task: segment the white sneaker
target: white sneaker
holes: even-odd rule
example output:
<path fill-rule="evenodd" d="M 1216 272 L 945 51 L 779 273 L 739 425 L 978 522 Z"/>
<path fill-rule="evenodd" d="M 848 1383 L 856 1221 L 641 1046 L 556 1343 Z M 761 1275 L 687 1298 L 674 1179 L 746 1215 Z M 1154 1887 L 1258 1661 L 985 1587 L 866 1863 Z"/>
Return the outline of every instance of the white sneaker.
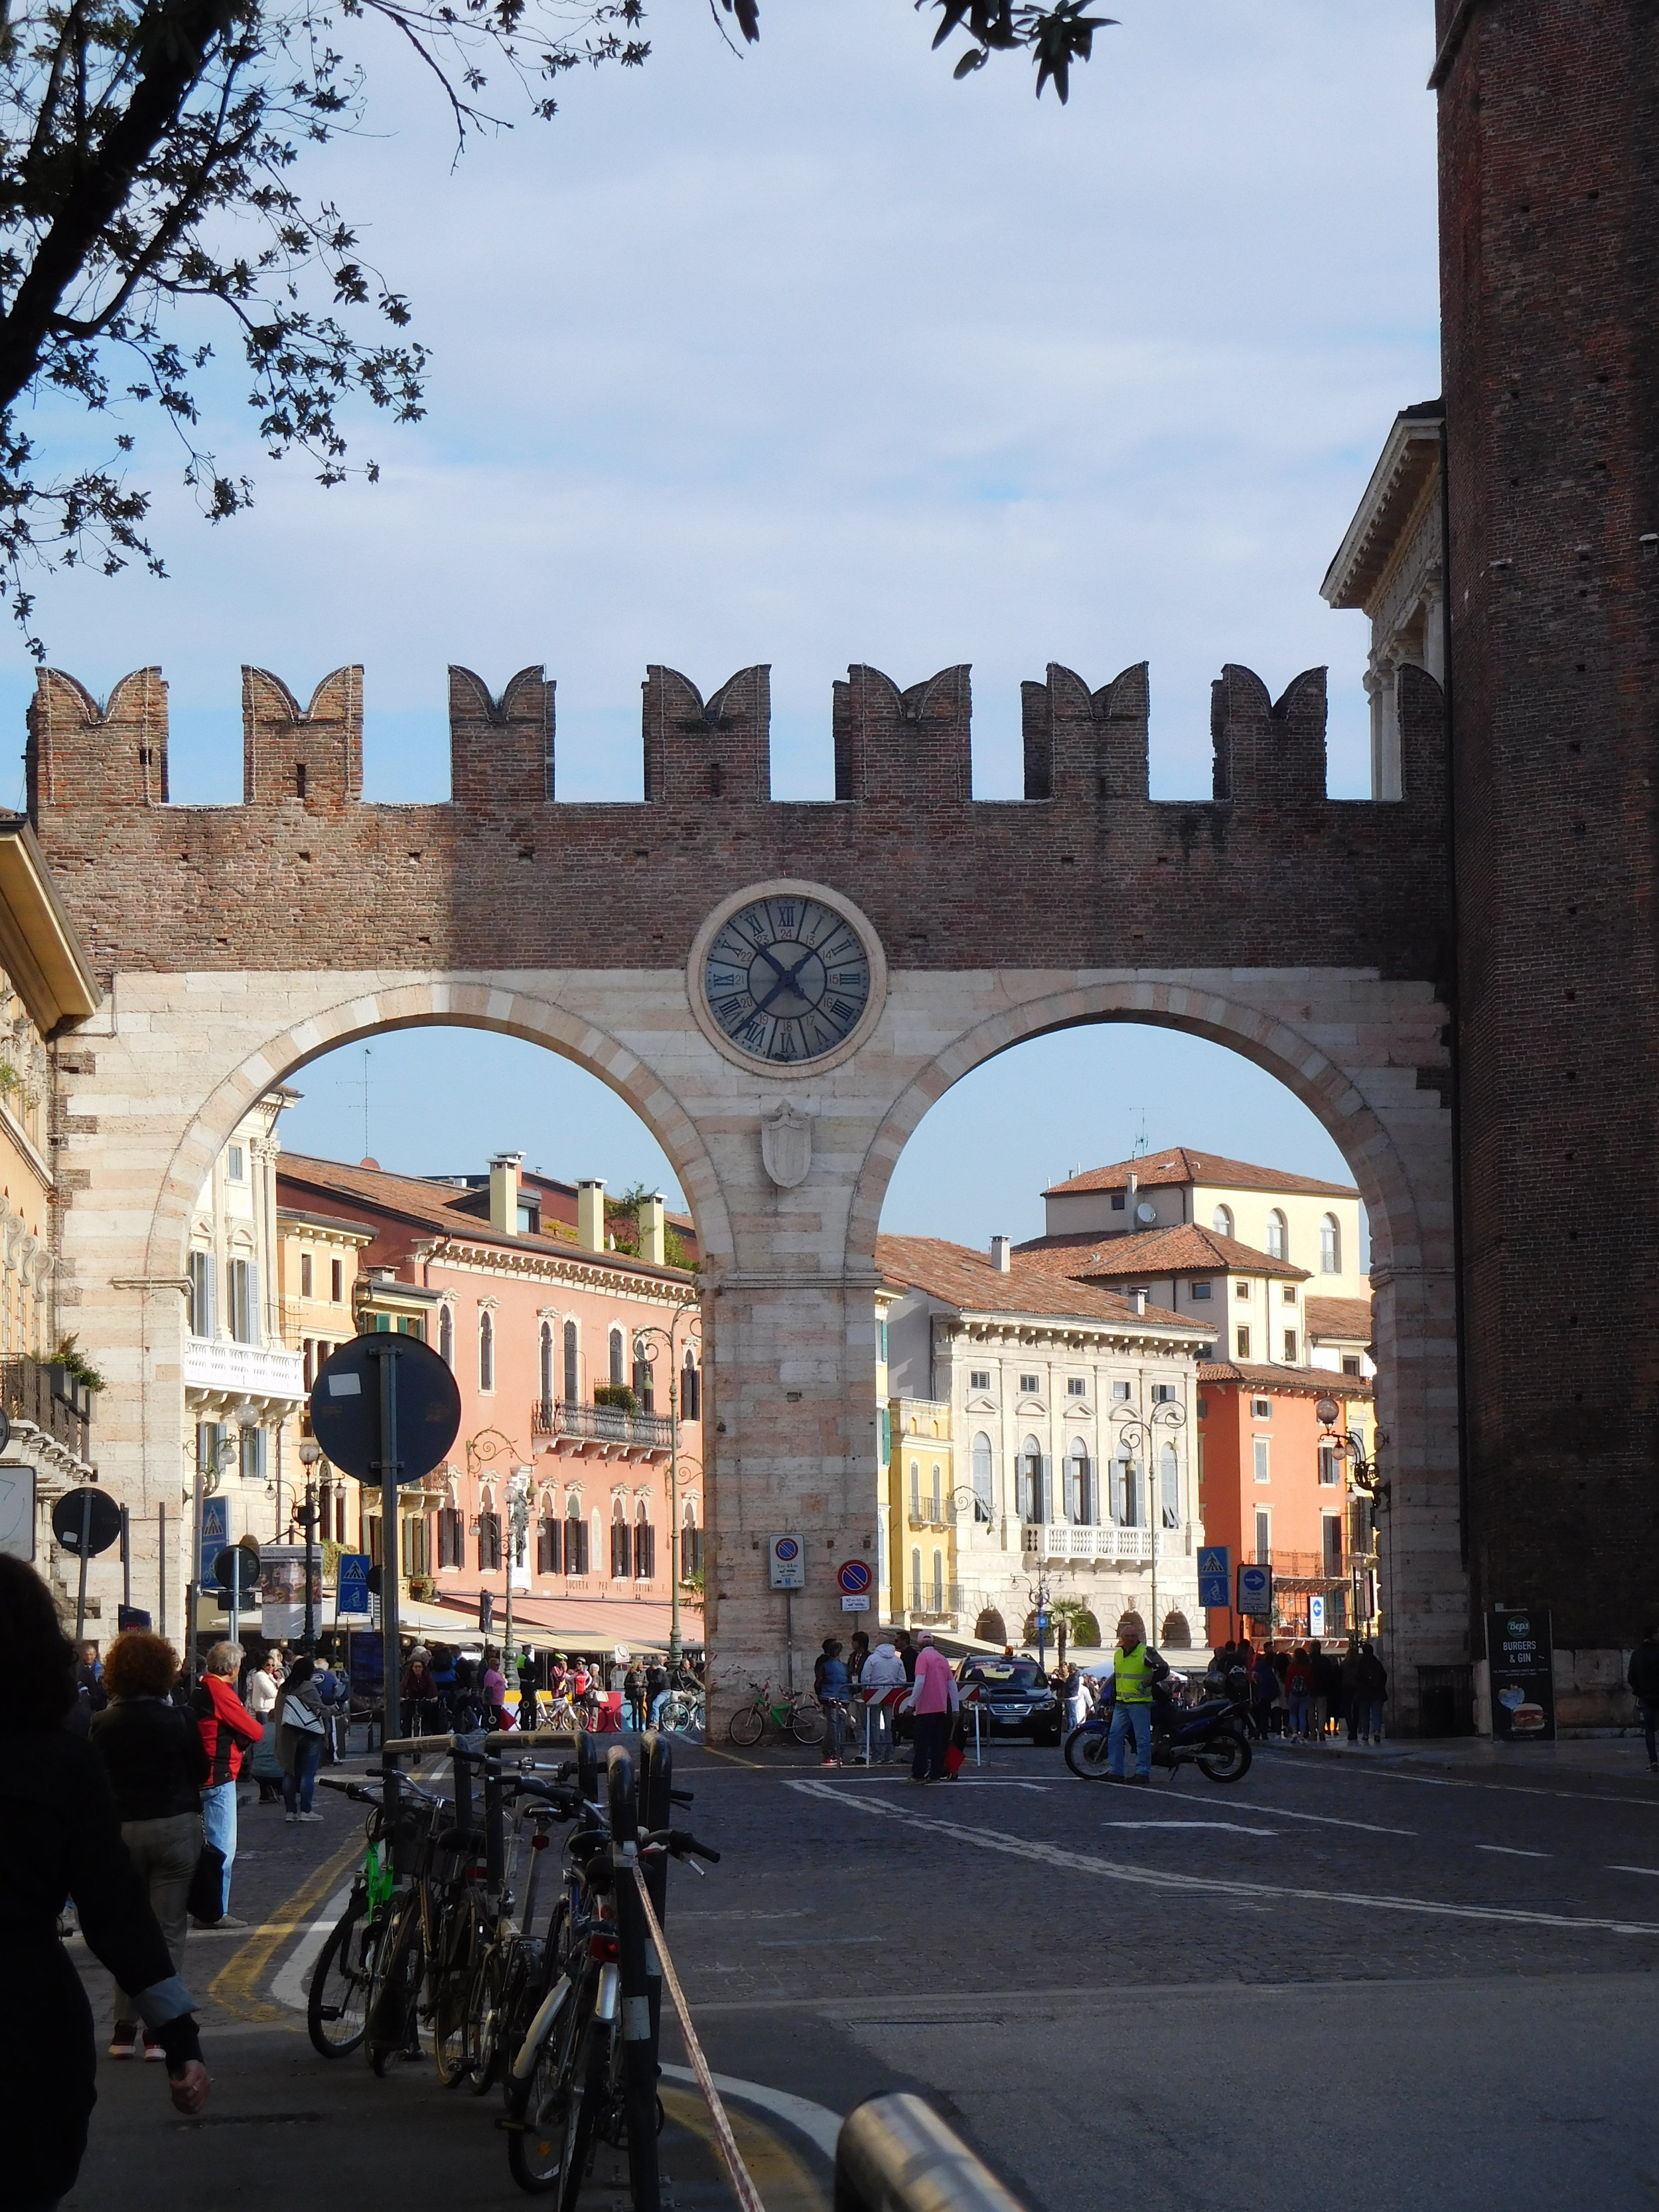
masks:
<path fill-rule="evenodd" d="M 286 1825 L 296 1825 L 300 1822 L 301 1816 L 296 1813 L 289 1813 L 284 1815 Z"/>
<path fill-rule="evenodd" d="M 302 1812 L 295 1816 L 298 1821 L 303 1824 L 320 1824 L 325 1817 L 315 1811 Z"/>

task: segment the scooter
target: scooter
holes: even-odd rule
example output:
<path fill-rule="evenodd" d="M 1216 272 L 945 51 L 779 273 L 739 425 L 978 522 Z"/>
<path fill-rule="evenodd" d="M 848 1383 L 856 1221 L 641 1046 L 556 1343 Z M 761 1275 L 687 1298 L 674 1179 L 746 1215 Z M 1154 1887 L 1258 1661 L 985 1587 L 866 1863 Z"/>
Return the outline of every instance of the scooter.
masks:
<path fill-rule="evenodd" d="M 1194 1708 L 1182 1708 L 1171 1698 L 1153 1695 L 1152 1765 L 1174 1771 L 1191 1762 L 1211 1781 L 1231 1784 L 1243 1779 L 1252 1765 L 1252 1750 L 1234 1702 L 1224 1697 L 1207 1699 Z M 1081 1778 L 1100 1782 L 1109 1778 L 1109 1740 L 1113 1710 L 1109 1705 L 1077 1727 L 1066 1740 L 1063 1752 L 1067 1766 Z"/>

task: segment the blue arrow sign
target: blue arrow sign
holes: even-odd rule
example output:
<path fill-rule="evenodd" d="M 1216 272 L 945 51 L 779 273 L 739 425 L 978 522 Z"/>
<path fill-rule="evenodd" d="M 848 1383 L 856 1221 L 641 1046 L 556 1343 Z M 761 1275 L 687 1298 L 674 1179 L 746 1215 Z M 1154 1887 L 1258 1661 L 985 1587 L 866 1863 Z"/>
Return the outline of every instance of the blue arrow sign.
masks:
<path fill-rule="evenodd" d="M 1271 1617 L 1273 1601 L 1273 1573 L 1270 1565 L 1241 1565 L 1237 1571 L 1237 1611 L 1257 1618 Z"/>

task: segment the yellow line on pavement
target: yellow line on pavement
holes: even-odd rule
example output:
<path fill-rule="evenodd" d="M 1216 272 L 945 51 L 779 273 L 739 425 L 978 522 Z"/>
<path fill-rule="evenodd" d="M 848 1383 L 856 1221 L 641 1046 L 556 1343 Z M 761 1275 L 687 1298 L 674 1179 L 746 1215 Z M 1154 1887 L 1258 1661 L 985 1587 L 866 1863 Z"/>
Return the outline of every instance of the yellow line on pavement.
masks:
<path fill-rule="evenodd" d="M 243 1947 L 235 1953 L 210 1985 L 209 1995 L 216 2002 L 243 2019 L 262 2022 L 291 2021 L 289 2010 L 261 1998 L 257 1992 L 276 1952 L 307 1928 L 315 1917 L 316 1907 L 327 1898 L 347 1868 L 362 1857 L 365 1846 L 359 1834 L 316 1869 Z"/>
<path fill-rule="evenodd" d="M 784 2140 L 782 2135 L 751 2112 L 728 2105 L 727 2114 L 744 2160 L 769 2212 L 829 2212 L 830 2192 Z M 702 2098 L 696 2091 L 661 2086 L 659 2092 L 665 2113 L 718 2156 L 713 2126 Z"/>
<path fill-rule="evenodd" d="M 773 1771 L 763 1763 L 739 1758 L 735 1753 L 706 1742 L 699 1747 L 708 1754 L 727 1759 L 733 1763 L 753 1771 Z"/>

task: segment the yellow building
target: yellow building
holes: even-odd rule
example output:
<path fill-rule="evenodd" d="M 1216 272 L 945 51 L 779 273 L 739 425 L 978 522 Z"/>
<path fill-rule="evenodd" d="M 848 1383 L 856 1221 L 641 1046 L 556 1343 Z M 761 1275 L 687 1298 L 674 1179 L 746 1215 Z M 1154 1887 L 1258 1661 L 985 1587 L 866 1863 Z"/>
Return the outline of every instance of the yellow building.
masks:
<path fill-rule="evenodd" d="M 58 1199 L 51 1145 L 54 1070 L 69 1079 L 81 1071 L 83 1048 L 70 1030 L 96 1011 L 102 997 L 72 926 L 59 905 L 33 832 L 22 819 L 0 820 L 0 1398 L 9 1423 L 9 1440 L 0 1457 L 0 1551 L 38 1563 L 67 1609 L 72 1602 L 64 1565 L 50 1532 L 51 1507 L 70 1487 L 94 1476 L 89 1440 L 97 1390 L 79 1373 L 73 1349 L 54 1359 L 74 1322 L 58 1274 L 54 1209 Z M 113 1635 L 116 1623 L 99 1620 L 96 1601 L 89 1609 L 97 1635 Z"/>
<path fill-rule="evenodd" d="M 957 1562 L 955 1485 L 949 1405 L 895 1396 L 887 1401 L 887 1428 L 890 1441 L 884 1538 L 880 1557 L 883 1617 L 896 1624 L 959 1628 L 962 1600 Z"/>
<path fill-rule="evenodd" d="M 279 1327 L 284 1346 L 301 1354 L 302 1382 L 307 1395 L 321 1365 L 335 1350 L 359 1331 L 356 1311 L 363 1253 L 376 1232 L 368 1224 L 278 1206 L 276 1217 Z M 320 1515 L 318 1540 L 342 1547 L 356 1541 L 359 1534 L 355 1482 L 336 1476 L 325 1462 L 319 1466 Z M 305 1483 L 304 1464 L 298 1457 L 299 1445 L 310 1426 L 303 1407 L 296 1418 L 287 1459 L 295 1468 L 301 1493 Z"/>

